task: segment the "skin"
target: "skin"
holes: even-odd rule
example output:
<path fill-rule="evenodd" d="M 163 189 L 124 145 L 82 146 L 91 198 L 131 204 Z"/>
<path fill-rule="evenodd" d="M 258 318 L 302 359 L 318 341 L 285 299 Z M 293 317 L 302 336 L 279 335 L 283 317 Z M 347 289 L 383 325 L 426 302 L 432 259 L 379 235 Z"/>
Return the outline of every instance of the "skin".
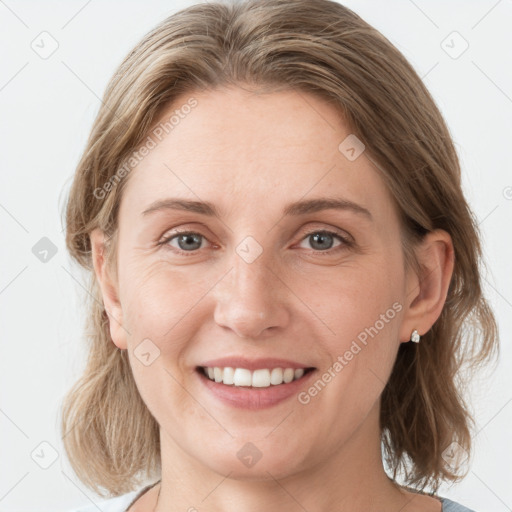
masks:
<path fill-rule="evenodd" d="M 449 235 L 440 229 L 430 233 L 416 250 L 426 272 L 422 277 L 404 269 L 398 214 L 386 186 L 365 153 L 351 162 L 337 148 L 350 132 L 331 105 L 313 96 L 289 91 L 259 95 L 238 87 L 185 95 L 169 109 L 166 118 L 192 95 L 199 104 L 130 172 L 120 207 L 116 274 L 106 265 L 102 232 L 91 232 L 94 266 L 110 321 L 111 338 L 118 348 L 127 351 L 140 394 L 160 426 L 163 481 L 135 502 L 130 512 L 154 510 L 158 512 L 196 509 L 222 512 L 291 511 L 442 511 L 439 499 L 402 490 L 387 477 L 381 461 L 379 422 L 380 395 L 391 372 L 400 343 L 409 341 L 413 329 L 424 335 L 441 314 L 453 269 L 453 247 Z M 364 328 L 373 325 L 396 301 L 403 307 L 306 406 L 293 397 L 270 408 L 259 410 L 236 409 L 213 398 L 199 380 L 194 368 L 207 359 L 240 354 L 250 357 L 287 357 L 318 369 L 320 375 L 345 353 Z M 299 216 L 283 216 L 283 207 L 291 201 L 335 196 L 345 198 L 369 209 L 373 220 L 349 210 L 327 210 Z M 212 202 L 221 212 L 219 219 L 192 212 L 163 210 L 141 215 L 154 201 L 171 197 Z M 177 237 L 165 246 L 155 244 L 178 228 L 202 235 L 187 256 L 172 251 L 187 248 Z M 147 337 L 161 353 L 148 367 L 137 359 L 133 350 Z M 235 250 L 248 235 L 255 239 L 263 251 L 260 256 L 249 264 Z M 253 467 L 245 467 L 236 454 L 247 442 L 255 444 L 263 456 Z M 352 238 L 352 246 L 332 237 L 319 246 L 311 235 L 322 228 Z"/>

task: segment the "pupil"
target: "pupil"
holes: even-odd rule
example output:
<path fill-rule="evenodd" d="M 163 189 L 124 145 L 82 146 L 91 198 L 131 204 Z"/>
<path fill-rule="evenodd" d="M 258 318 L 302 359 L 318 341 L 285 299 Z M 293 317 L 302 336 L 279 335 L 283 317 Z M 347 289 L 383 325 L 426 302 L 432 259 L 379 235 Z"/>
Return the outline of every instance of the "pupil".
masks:
<path fill-rule="evenodd" d="M 328 234 L 324 233 L 318 233 L 313 235 L 312 235 L 314 241 L 312 245 L 316 244 L 320 239 L 320 249 L 330 248 L 332 245 L 332 236 Z M 325 245 L 322 245 L 321 241 L 326 239 L 326 237 L 331 239 L 331 244 L 328 244 L 328 247 L 325 247 Z"/>
<path fill-rule="evenodd" d="M 179 244 L 181 249 L 199 248 L 201 244 L 201 243 L 198 236 L 197 235 L 185 234 L 186 235 L 182 235 L 179 239 Z M 193 247 L 194 243 L 195 244 L 199 245 L 197 247 Z M 182 243 L 183 241 L 183 245 L 182 247 Z"/>

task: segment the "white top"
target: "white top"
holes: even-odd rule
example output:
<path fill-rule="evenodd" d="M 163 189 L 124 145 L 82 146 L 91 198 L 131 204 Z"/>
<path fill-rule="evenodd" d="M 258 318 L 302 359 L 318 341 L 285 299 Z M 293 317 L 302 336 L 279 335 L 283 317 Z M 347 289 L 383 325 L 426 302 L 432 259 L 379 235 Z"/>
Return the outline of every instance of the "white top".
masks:
<path fill-rule="evenodd" d="M 80 507 L 65 512 L 98 512 L 99 509 L 103 512 L 125 512 L 129 506 L 136 497 L 140 491 L 132 491 L 132 492 L 116 497 L 104 500 L 97 504 L 93 503 Z"/>

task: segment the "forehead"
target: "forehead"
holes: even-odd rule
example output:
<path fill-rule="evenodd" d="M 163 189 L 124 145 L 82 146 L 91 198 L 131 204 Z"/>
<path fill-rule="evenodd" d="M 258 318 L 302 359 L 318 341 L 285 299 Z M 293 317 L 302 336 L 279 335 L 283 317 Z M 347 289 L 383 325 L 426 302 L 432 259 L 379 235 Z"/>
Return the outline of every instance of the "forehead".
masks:
<path fill-rule="evenodd" d="M 150 134 L 153 143 L 151 148 L 130 173 L 123 201 L 140 210 L 156 199 L 179 196 L 195 200 L 205 200 L 230 208 L 272 208 L 273 202 L 286 203 L 302 198 L 332 196 L 342 197 L 376 209 L 389 207 L 391 197 L 377 171 L 363 153 L 355 159 L 348 159 L 344 151 L 357 140 L 343 121 L 338 110 L 324 100 L 303 92 L 285 91 L 261 94 L 237 88 L 228 88 L 182 95 L 165 112 Z"/>

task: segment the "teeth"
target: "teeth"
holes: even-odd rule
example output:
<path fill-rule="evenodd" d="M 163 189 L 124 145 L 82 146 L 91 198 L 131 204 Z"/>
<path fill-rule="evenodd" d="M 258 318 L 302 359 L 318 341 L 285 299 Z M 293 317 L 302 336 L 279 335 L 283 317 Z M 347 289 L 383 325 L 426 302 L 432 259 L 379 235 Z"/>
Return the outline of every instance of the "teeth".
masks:
<path fill-rule="evenodd" d="M 233 383 L 236 386 L 252 386 L 252 375 L 250 371 L 246 369 L 237 368 L 234 370 Z"/>
<path fill-rule="evenodd" d="M 215 382 L 222 382 L 223 380 L 222 369 L 218 367 L 215 367 L 214 370 L 214 378 Z"/>
<path fill-rule="evenodd" d="M 283 381 L 283 369 L 279 368 L 275 368 L 271 370 L 270 379 L 270 383 L 273 385 L 278 385 L 282 383 Z"/>
<path fill-rule="evenodd" d="M 218 367 L 210 368 L 203 368 L 203 373 L 211 380 L 228 385 L 240 386 L 257 387 L 263 388 L 272 385 L 278 385 L 291 382 L 300 378 L 304 375 L 304 369 L 283 368 L 275 368 L 271 370 L 267 369 L 259 369 L 252 372 L 248 369 L 227 367 L 223 368 Z"/>
<path fill-rule="evenodd" d="M 284 370 L 283 377 L 284 382 L 287 383 L 291 382 L 294 378 L 294 369 L 288 368 Z"/>
<path fill-rule="evenodd" d="M 227 367 L 223 369 L 222 373 L 223 375 L 223 379 L 222 379 L 224 384 L 233 385 L 234 383 L 234 375 L 235 371 L 232 367 Z"/>

